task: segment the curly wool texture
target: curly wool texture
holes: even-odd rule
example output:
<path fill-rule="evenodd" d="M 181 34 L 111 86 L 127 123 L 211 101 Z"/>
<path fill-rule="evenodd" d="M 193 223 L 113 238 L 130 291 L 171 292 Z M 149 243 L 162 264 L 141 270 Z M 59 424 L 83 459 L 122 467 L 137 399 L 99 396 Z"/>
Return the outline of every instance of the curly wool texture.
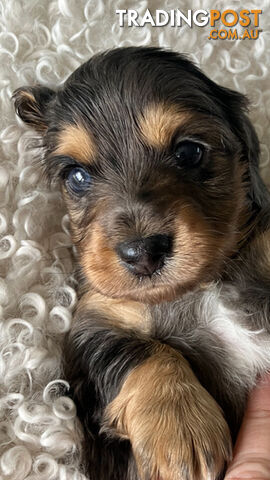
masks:
<path fill-rule="evenodd" d="M 252 104 L 251 117 L 261 142 L 261 168 L 264 179 L 270 185 L 269 143 L 270 88 L 269 83 L 270 53 L 270 32 L 266 30 L 270 22 L 269 0 L 262 0 L 259 7 L 264 11 L 259 20 L 263 32 L 257 41 L 208 40 L 209 28 L 189 27 L 120 27 L 116 9 L 134 8 L 142 14 L 146 8 L 168 10 L 178 8 L 182 10 L 205 8 L 209 10 L 209 3 L 203 0 L 177 2 L 170 0 L 141 1 L 69 0 L 50 1 L 40 0 L 1 0 L 0 51 L 1 55 L 0 88 L 1 113 L 0 202 L 0 379 L 1 388 L 0 409 L 0 478 L 4 480 L 55 480 L 77 480 L 85 478 L 80 467 L 80 453 L 81 435 L 73 402 L 67 397 L 68 385 L 61 377 L 61 345 L 64 333 L 68 331 L 76 301 L 76 285 L 72 275 L 73 263 L 73 252 L 70 240 L 68 220 L 57 184 L 49 190 L 42 176 L 37 159 L 41 153 L 34 148 L 36 136 L 15 117 L 10 99 L 13 91 L 20 86 L 38 83 L 52 87 L 61 85 L 71 72 L 94 53 L 116 46 L 141 45 L 157 45 L 188 53 L 211 78 L 222 84 L 248 94 Z M 224 6 L 224 1 L 211 2 L 211 8 L 224 9 L 258 8 L 254 2 L 247 1 L 244 6 L 237 0 L 233 0 Z"/>

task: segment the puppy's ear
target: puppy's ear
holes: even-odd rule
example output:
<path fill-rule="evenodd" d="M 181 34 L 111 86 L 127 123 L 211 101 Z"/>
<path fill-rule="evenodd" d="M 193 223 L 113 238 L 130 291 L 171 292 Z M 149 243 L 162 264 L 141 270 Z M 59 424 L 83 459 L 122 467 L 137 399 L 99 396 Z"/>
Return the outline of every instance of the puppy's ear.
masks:
<path fill-rule="evenodd" d="M 260 150 L 259 141 L 255 130 L 248 117 L 243 113 L 240 116 L 240 124 L 239 135 L 242 142 L 244 155 L 248 162 L 249 170 L 250 191 L 249 194 L 252 204 L 260 209 L 266 206 L 270 201 L 270 194 L 263 181 L 260 174 L 259 168 Z"/>
<path fill-rule="evenodd" d="M 248 169 L 247 173 L 249 184 L 249 192 L 248 194 L 252 209 L 259 210 L 270 204 L 270 195 L 260 175 L 259 168 L 260 147 L 257 135 L 247 115 L 249 102 L 246 96 L 238 92 L 219 85 L 208 78 L 196 67 L 190 63 L 186 63 L 186 70 L 190 70 L 194 74 L 208 86 L 208 92 L 222 110 L 225 117 L 229 123 L 231 129 L 236 135 L 241 142 L 243 155 L 243 160 L 247 162 Z"/>
<path fill-rule="evenodd" d="M 39 132 L 44 133 L 47 129 L 48 126 L 46 118 L 46 111 L 49 103 L 55 95 L 54 91 L 46 87 L 38 86 L 33 87 L 23 87 L 19 88 L 14 92 L 12 97 L 17 115 L 27 124 L 29 125 Z"/>
<path fill-rule="evenodd" d="M 236 134 L 242 145 L 243 159 L 247 162 L 248 168 L 249 193 L 248 194 L 252 209 L 260 209 L 266 206 L 270 201 L 270 195 L 260 175 L 259 167 L 260 151 L 259 141 L 256 132 L 247 115 L 248 111 L 249 102 L 246 96 L 230 89 L 219 86 L 215 83 L 215 93 L 218 100 L 222 105 L 225 115 L 229 121 L 232 131 Z"/>
<path fill-rule="evenodd" d="M 260 151 L 260 144 L 255 129 L 244 111 L 240 108 L 238 111 L 236 121 L 236 132 L 241 141 L 243 150 L 244 157 L 248 164 L 248 170 L 250 187 L 249 192 L 249 197 L 253 208 L 257 208 L 260 209 L 270 204 L 270 194 L 261 177 L 259 169 Z"/>

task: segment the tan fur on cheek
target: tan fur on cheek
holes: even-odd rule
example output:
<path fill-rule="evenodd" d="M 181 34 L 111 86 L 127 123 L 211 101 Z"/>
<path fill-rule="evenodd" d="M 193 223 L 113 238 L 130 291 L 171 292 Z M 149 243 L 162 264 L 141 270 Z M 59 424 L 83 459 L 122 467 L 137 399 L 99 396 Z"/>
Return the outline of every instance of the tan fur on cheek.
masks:
<path fill-rule="evenodd" d="M 121 267 L 117 254 L 113 249 L 109 247 L 108 242 L 101 228 L 97 222 L 93 222 L 89 229 L 89 235 L 85 235 L 85 239 L 80 248 L 80 261 L 86 276 L 97 290 L 109 296 L 121 296 L 121 292 L 124 292 L 128 286 L 132 286 L 132 281 L 128 273 L 122 265 Z"/>
<path fill-rule="evenodd" d="M 174 254 L 171 261 L 170 266 L 172 269 L 174 280 L 183 285 L 195 285 L 202 281 L 206 281 L 206 275 L 215 270 L 221 259 L 219 253 L 222 249 L 223 236 L 218 236 L 217 232 L 212 232 L 210 226 L 201 213 L 196 211 L 192 205 L 188 205 L 183 204 L 175 218 Z"/>
<path fill-rule="evenodd" d="M 246 222 L 245 201 L 245 193 L 242 183 L 243 167 L 237 167 L 233 177 L 228 180 L 233 183 L 232 193 L 221 202 L 218 197 L 218 188 L 216 194 L 217 200 L 202 197 L 202 191 L 194 192 L 192 198 L 186 197 L 179 206 L 175 213 L 174 246 L 174 253 L 171 263 L 172 270 L 175 281 L 179 280 L 183 284 L 197 284 L 202 281 L 207 281 L 219 272 L 227 258 L 234 254 L 238 248 L 238 242 L 243 236 L 243 232 L 240 231 L 240 226 Z M 199 206 L 203 206 L 202 212 Z M 195 202 L 197 196 L 197 205 Z"/>
<path fill-rule="evenodd" d="M 201 480 L 208 477 L 210 470 L 212 479 L 221 471 L 224 463 L 230 458 L 231 450 L 229 429 L 216 402 L 200 384 L 194 375 L 185 359 L 177 352 L 166 345 L 157 345 L 153 355 L 141 365 L 135 368 L 127 377 L 118 395 L 107 408 L 105 424 L 117 432 L 121 437 L 128 438 L 131 442 L 141 478 L 175 480 L 182 478 L 192 480 Z"/>

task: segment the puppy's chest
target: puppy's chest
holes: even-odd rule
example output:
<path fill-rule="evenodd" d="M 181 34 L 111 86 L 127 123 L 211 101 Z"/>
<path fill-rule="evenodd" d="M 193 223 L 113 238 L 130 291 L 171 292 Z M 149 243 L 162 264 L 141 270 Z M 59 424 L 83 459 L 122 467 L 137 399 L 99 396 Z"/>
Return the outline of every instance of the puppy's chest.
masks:
<path fill-rule="evenodd" d="M 182 335 L 183 340 L 187 342 L 195 351 L 198 347 L 198 352 L 207 352 L 211 358 L 224 363 L 224 368 L 239 381 L 242 377 L 244 383 L 255 381 L 257 374 L 262 373 L 270 368 L 270 344 L 269 323 L 264 303 L 252 309 L 252 295 L 250 299 L 251 308 L 249 311 L 242 302 L 238 291 L 232 286 L 222 288 L 213 287 L 197 296 L 191 297 L 189 301 L 179 302 L 178 308 L 172 308 L 178 315 L 174 329 L 174 334 Z"/>

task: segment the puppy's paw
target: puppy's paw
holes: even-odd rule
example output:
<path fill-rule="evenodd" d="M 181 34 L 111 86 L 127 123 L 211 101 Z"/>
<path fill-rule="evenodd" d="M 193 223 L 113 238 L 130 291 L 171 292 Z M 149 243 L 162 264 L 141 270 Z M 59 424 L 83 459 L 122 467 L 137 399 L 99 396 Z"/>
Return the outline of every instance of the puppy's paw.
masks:
<path fill-rule="evenodd" d="M 231 457 L 231 443 L 229 430 L 219 407 L 215 401 L 200 384 L 182 356 L 165 345 L 162 350 L 148 359 L 144 364 L 133 370 L 127 378 L 119 394 L 109 406 L 106 413 L 107 423 L 121 436 L 130 440 L 141 480 L 215 480 L 222 472 L 224 467 Z"/>
<path fill-rule="evenodd" d="M 155 408 L 157 412 L 152 412 L 153 404 L 150 400 L 152 407 L 146 408 L 143 415 L 139 418 L 140 425 L 134 423 L 131 429 L 130 439 L 140 475 L 142 480 L 215 480 L 222 472 L 231 455 L 231 449 L 230 436 L 227 425 L 218 407 L 205 390 L 197 388 L 196 397 L 192 394 L 186 392 L 182 395 L 181 402 L 172 401 L 166 402 L 157 402 Z M 200 395 L 199 401 L 197 395 Z"/>

